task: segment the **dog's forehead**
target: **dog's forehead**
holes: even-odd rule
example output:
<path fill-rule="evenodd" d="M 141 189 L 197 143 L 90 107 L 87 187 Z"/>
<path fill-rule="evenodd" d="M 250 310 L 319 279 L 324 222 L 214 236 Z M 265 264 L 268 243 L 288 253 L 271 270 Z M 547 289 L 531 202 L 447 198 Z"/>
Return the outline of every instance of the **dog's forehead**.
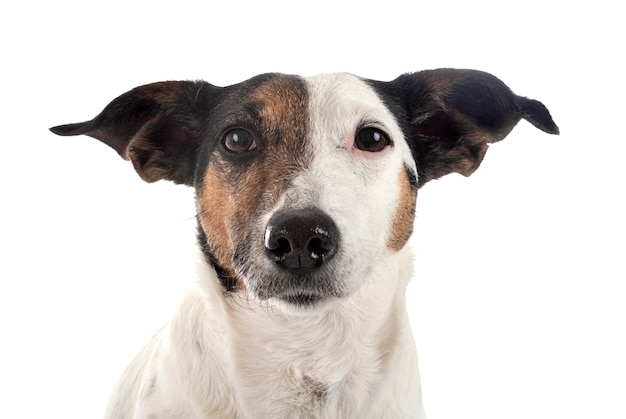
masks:
<path fill-rule="evenodd" d="M 380 112 L 383 105 L 375 90 L 364 81 L 357 76 L 347 73 L 329 73 L 312 76 L 305 79 L 308 87 L 312 107 L 317 108 L 325 108 L 334 111 L 338 110 L 355 114 L 358 112 Z"/>
<path fill-rule="evenodd" d="M 259 117 L 272 118 L 280 118 L 297 113 L 302 112 L 302 108 L 306 106 L 308 96 L 306 84 L 302 78 L 298 76 L 279 74 L 266 74 L 251 79 L 246 83 L 246 87 L 250 91 L 245 93 L 250 104 L 260 113 Z M 296 115 L 302 117 L 304 115 Z"/>
<path fill-rule="evenodd" d="M 385 106 L 373 87 L 360 78 L 348 73 L 328 73 L 305 77 L 275 73 L 257 76 L 244 83 L 245 95 L 252 106 L 262 119 L 281 120 L 287 117 L 298 117 L 304 125 L 310 121 L 314 122 L 318 119 L 328 122 L 333 121 L 350 124 L 357 120 L 370 118 L 375 119 L 386 119 L 382 123 L 392 123 L 393 117 Z M 308 115 L 302 114 L 305 107 Z"/>

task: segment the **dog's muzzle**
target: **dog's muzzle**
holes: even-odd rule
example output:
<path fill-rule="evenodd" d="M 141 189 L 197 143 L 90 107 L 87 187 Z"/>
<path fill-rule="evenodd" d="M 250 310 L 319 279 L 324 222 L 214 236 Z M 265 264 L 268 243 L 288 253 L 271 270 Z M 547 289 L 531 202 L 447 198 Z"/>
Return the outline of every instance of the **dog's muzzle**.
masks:
<path fill-rule="evenodd" d="M 339 232 L 336 225 L 331 218 L 319 209 L 307 208 L 308 209 L 280 211 L 273 215 L 267 224 L 264 236 L 264 245 L 266 254 L 277 266 L 294 274 L 304 274 L 318 269 L 330 260 L 337 252 L 339 241 Z"/>

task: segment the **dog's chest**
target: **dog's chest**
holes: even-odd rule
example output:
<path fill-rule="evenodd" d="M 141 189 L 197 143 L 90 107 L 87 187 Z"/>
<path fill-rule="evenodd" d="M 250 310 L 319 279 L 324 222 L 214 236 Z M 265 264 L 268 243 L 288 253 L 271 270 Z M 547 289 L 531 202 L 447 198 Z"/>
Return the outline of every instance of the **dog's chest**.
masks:
<path fill-rule="evenodd" d="M 286 362 L 269 372 L 266 368 L 252 368 L 248 365 L 248 374 L 242 382 L 242 393 L 246 399 L 248 406 L 255 406 L 254 411 L 248 413 L 259 415 L 256 417 L 327 417 L 324 413 L 334 410 L 337 403 L 337 389 L 341 387 L 340 383 L 331 381 L 328 376 L 316 368 L 310 368 Z"/>
<path fill-rule="evenodd" d="M 336 417 L 337 412 L 343 412 L 345 417 L 358 417 L 356 406 L 368 405 L 367 395 L 373 396 L 374 387 L 380 385 L 385 363 L 380 361 L 386 356 L 373 345 L 364 345 L 356 339 L 359 332 L 348 323 L 336 319 L 327 319 L 321 324 L 303 324 L 285 326 L 276 323 L 259 326 L 257 330 L 264 330 L 262 334 L 242 333 L 243 338 L 237 342 L 238 385 L 245 400 L 244 405 L 255 407 L 253 412 L 247 412 L 257 417 Z"/>

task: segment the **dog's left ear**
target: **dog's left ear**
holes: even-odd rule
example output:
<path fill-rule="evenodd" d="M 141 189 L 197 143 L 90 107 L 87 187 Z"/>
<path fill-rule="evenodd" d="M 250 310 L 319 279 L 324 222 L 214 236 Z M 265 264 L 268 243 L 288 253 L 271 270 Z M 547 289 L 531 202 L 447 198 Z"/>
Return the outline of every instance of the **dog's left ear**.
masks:
<path fill-rule="evenodd" d="M 208 104 L 219 88 L 202 81 L 167 81 L 140 86 L 116 98 L 95 118 L 86 122 L 57 126 L 50 129 L 53 133 L 64 136 L 70 136 L 83 134 L 96 138 L 113 148 L 125 159 L 130 159 L 139 175 L 148 183 L 163 179 L 192 186 L 196 159 L 200 141 L 201 121 L 207 111 Z"/>
<path fill-rule="evenodd" d="M 545 106 L 540 102 L 516 95 L 501 81 L 488 73 L 472 70 L 438 69 L 418 72 L 401 76 L 387 85 L 392 95 L 401 99 L 401 106 L 407 115 L 410 134 L 407 138 L 417 165 L 419 186 L 452 172 L 469 176 L 478 168 L 488 148 L 488 144 L 504 139 L 522 117 L 541 130 L 551 134 L 558 134 L 559 130 Z"/>

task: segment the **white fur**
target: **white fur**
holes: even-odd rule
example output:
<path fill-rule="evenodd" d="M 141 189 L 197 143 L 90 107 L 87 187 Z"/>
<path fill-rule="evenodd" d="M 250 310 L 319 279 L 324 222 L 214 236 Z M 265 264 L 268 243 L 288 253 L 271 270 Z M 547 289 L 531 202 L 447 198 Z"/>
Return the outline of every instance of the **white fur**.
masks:
<path fill-rule="evenodd" d="M 315 309 L 301 309 L 275 300 L 259 301 L 252 295 L 241 295 L 225 298 L 214 270 L 200 257 L 197 287 L 189 293 L 172 321 L 158 333 L 127 369 L 109 408 L 108 418 L 389 418 L 423 418 L 417 359 L 405 304 L 405 288 L 412 274 L 412 257 L 407 245 L 399 253 L 388 249 L 387 243 L 400 192 L 397 178 L 406 165 L 414 170 L 414 163 L 395 119 L 371 88 L 354 76 L 339 74 L 309 78 L 311 127 L 310 140 L 316 157 L 307 171 L 301 174 L 272 211 L 263 217 L 265 222 L 277 210 L 314 205 L 329 215 L 337 225 L 342 239 L 336 281 L 343 296 Z M 367 153 L 352 148 L 355 130 L 363 119 L 371 122 L 389 134 L 395 145 L 379 153 Z M 260 270 L 270 270 L 269 261 L 259 258 L 252 263 L 269 265 Z"/>

